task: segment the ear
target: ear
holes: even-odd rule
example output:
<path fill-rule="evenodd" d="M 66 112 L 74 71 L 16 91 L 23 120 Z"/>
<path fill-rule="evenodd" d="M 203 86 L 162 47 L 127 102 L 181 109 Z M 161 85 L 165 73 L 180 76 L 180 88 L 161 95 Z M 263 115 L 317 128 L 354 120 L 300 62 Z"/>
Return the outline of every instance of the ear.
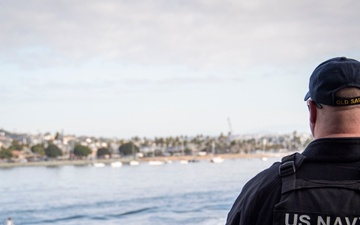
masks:
<path fill-rule="evenodd" d="M 308 103 L 309 109 L 310 119 L 310 123 L 315 124 L 317 117 L 317 107 L 315 103 L 314 102 L 310 100 Z"/>
<path fill-rule="evenodd" d="M 310 129 L 313 136 L 314 138 L 315 136 L 315 126 L 317 118 L 317 107 L 316 105 L 313 101 L 309 100 L 308 103 L 309 112 L 310 122 L 309 120 L 310 124 Z"/>

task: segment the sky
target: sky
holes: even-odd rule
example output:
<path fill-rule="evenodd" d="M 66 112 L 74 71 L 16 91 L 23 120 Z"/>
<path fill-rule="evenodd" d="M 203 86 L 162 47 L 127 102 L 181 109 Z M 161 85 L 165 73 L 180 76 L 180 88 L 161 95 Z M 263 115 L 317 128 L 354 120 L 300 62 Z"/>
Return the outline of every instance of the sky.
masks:
<path fill-rule="evenodd" d="M 316 66 L 327 59 L 338 56 L 344 56 L 360 60 L 360 16 L 358 12 L 360 1 L 354 0 L 304 0 L 300 1 L 278 0 L 79 0 L 59 0 L 55 1 L 35 0 L 0 0 L 0 128 L 12 132 L 37 134 L 46 132 L 103 137 L 131 138 L 135 136 L 151 138 L 173 136 L 214 135 L 227 134 L 230 130 L 234 134 L 308 132 L 308 111 L 303 99 L 308 89 L 309 77 Z"/>

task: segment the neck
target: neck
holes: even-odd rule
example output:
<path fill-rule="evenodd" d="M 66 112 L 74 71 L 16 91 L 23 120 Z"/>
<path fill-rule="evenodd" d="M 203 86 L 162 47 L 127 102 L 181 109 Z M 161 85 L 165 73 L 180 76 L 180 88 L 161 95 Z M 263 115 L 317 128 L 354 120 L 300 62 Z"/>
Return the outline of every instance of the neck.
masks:
<path fill-rule="evenodd" d="M 314 139 L 329 138 L 349 138 L 360 137 L 360 134 L 328 134 L 330 135 L 325 135 L 319 136 L 316 138 Z"/>
<path fill-rule="evenodd" d="M 315 139 L 321 138 L 352 137 L 360 137 L 360 112 L 359 107 L 332 107 L 324 106 L 324 108 L 320 110 L 317 110 L 317 115 L 315 123 L 313 125 L 313 133 Z"/>

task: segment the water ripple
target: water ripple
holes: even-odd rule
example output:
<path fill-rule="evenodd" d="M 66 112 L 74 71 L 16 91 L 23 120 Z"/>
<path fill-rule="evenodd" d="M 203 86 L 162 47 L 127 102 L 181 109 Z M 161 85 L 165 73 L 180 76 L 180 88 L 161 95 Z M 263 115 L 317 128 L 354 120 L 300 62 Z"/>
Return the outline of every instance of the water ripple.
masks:
<path fill-rule="evenodd" d="M 153 211 L 155 209 L 157 209 L 157 207 L 150 207 L 146 208 L 143 208 L 135 210 L 133 210 L 122 213 L 110 216 L 113 217 L 120 217 L 130 215 L 139 214 L 141 213 Z"/>

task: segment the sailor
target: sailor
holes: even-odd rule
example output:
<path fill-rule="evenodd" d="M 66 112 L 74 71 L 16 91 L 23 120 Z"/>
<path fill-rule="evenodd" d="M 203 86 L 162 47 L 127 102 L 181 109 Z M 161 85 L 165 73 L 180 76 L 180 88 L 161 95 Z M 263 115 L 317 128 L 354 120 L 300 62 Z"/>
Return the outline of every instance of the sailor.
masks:
<path fill-rule="evenodd" d="M 309 90 L 305 97 L 309 111 L 309 117 L 310 129 L 314 139 L 301 154 L 298 153 L 284 158 L 283 162 L 276 162 L 269 168 L 261 172 L 249 181 L 243 188 L 228 214 L 226 225 L 269 225 L 273 224 L 290 225 L 310 225 L 317 224 L 336 225 L 345 224 L 360 225 L 360 195 L 354 189 L 359 189 L 360 171 L 360 71 L 360 61 L 344 57 L 336 57 L 322 63 L 313 71 L 309 81 Z"/>

